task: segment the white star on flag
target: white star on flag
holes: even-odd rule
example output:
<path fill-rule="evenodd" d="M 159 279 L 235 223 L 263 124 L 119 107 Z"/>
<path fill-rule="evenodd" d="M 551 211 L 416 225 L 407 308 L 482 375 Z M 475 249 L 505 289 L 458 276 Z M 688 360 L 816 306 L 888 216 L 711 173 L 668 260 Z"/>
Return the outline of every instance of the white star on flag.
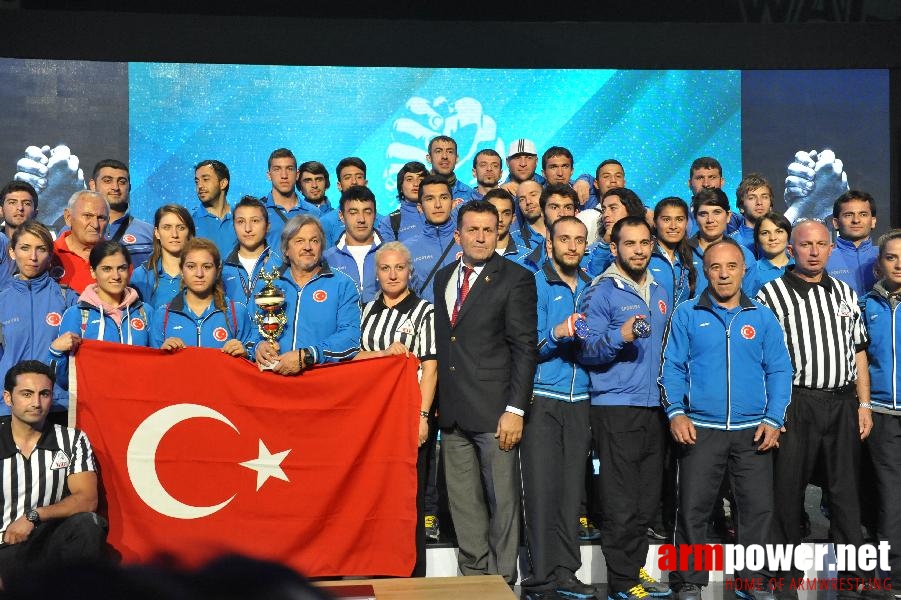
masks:
<path fill-rule="evenodd" d="M 284 481 L 290 481 L 280 465 L 292 449 L 289 449 L 276 454 L 272 454 L 261 439 L 259 441 L 259 455 L 256 459 L 240 463 L 240 465 L 257 472 L 257 477 L 256 490 L 258 491 L 269 477 L 275 477 Z"/>

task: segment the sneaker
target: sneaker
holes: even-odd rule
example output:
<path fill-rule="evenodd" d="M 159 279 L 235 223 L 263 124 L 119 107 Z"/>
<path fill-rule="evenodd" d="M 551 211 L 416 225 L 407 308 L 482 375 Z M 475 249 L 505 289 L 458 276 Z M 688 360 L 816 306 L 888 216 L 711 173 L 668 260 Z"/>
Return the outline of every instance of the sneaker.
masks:
<path fill-rule="evenodd" d="M 672 592 L 668 585 L 659 581 L 654 578 L 642 567 L 639 572 L 639 580 L 642 586 L 649 596 L 656 597 L 665 597 L 670 596 Z"/>
<path fill-rule="evenodd" d="M 676 592 L 676 596 L 677 600 L 702 600 L 701 589 L 698 585 L 690 583 L 683 583 Z"/>
<path fill-rule="evenodd" d="M 556 579 L 556 592 L 561 596 L 567 598 L 594 598 L 597 590 L 594 586 L 583 583 L 572 572 L 562 578 L 558 575 Z"/>
<path fill-rule="evenodd" d="M 617 592 L 611 595 L 608 595 L 608 600 L 646 600 L 649 598 L 649 594 L 642 585 L 636 585 L 629 589 L 628 592 Z"/>
<path fill-rule="evenodd" d="M 424 518 L 425 534 L 426 538 L 434 541 L 438 541 L 440 536 L 439 521 L 437 515 L 426 515 Z"/>
<path fill-rule="evenodd" d="M 579 519 L 579 540 L 586 541 L 596 540 L 600 538 L 601 534 L 598 528 L 591 522 L 587 516 L 581 516 Z"/>
<path fill-rule="evenodd" d="M 565 598 L 558 594 L 556 590 L 542 590 L 538 591 L 532 590 L 524 590 L 520 597 L 523 600 L 562 600 Z"/>

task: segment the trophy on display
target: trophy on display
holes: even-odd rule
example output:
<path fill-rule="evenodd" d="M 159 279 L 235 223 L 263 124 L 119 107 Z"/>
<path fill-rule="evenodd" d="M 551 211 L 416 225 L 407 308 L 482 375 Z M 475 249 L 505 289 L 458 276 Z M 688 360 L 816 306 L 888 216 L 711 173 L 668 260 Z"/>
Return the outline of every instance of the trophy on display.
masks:
<path fill-rule="evenodd" d="M 259 307 L 261 312 L 257 312 L 254 317 L 260 334 L 265 340 L 277 345 L 277 341 L 286 326 L 287 320 L 285 313 L 285 293 L 272 283 L 280 277 L 280 272 L 276 267 L 268 274 L 263 270 L 259 276 L 267 283 L 254 297 L 255 304 Z M 272 369 L 276 364 L 272 364 L 267 368 Z"/>

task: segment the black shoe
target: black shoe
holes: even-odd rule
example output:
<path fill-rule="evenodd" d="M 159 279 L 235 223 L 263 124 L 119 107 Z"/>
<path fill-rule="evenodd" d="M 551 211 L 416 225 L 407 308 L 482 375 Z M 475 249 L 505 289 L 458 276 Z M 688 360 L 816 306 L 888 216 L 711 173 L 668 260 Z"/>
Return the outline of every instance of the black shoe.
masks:
<path fill-rule="evenodd" d="M 647 527 L 647 536 L 651 539 L 657 540 L 661 541 L 666 540 L 671 538 L 671 534 L 666 531 L 662 528 L 656 529 L 652 527 Z"/>
<path fill-rule="evenodd" d="M 564 597 L 559 595 L 556 590 L 552 589 L 550 590 L 542 590 L 538 591 L 532 590 L 524 590 L 520 596 L 521 600 L 564 600 Z"/>
<path fill-rule="evenodd" d="M 567 598 L 594 598 L 597 590 L 595 586 L 586 584 L 580 581 L 572 572 L 561 578 L 558 574 L 556 581 L 556 592 L 560 595 Z"/>
<path fill-rule="evenodd" d="M 701 600 L 701 589 L 698 585 L 690 583 L 684 583 L 675 591 L 677 600 Z"/>

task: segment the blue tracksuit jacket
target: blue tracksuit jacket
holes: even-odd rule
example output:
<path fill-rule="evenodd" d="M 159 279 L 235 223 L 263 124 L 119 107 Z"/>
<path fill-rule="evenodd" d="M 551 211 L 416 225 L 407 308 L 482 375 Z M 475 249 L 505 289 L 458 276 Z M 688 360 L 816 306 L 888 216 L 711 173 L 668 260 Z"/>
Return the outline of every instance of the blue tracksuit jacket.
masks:
<path fill-rule="evenodd" d="M 575 292 L 560 278 L 551 261 L 547 261 L 535 275 L 537 295 L 538 335 L 539 360 L 536 371 L 533 390 L 534 395 L 567 402 L 583 401 L 588 399 L 589 376 L 583 366 L 576 361 L 580 341 L 575 337 L 556 338 L 553 329 L 579 309 L 581 297 L 590 284 L 590 279 L 580 268 Z"/>
<path fill-rule="evenodd" d="M 623 277 L 615 267 L 611 267 L 595 280 L 582 298 L 581 311 L 586 314 L 590 332 L 582 344 L 580 362 L 587 367 L 591 381 L 590 392 L 592 405 L 651 407 L 659 407 L 659 393 L 654 382 L 659 370 L 662 340 L 670 309 L 667 303 L 665 289 L 654 281 L 650 282 L 650 305 L 646 302 L 630 282 Z M 643 315 L 651 324 L 651 337 L 626 342 L 623 338 L 620 329 L 627 320 L 636 315 Z"/>
<path fill-rule="evenodd" d="M 733 430 L 756 427 L 761 423 L 776 427 L 782 427 L 790 400 L 793 369 L 780 324 L 771 310 L 742 294 L 739 306 L 733 309 L 725 309 L 714 302 L 705 290 L 697 297 L 677 306 L 670 321 L 665 339 L 659 384 L 662 403 L 670 420 L 679 414 L 688 416 L 695 426 L 726 430 Z"/>
<path fill-rule="evenodd" d="M 332 270 L 327 262 L 323 261 L 319 272 L 309 281 L 300 288 L 295 281 L 288 266 L 281 268 L 282 276 L 274 283 L 286 294 L 285 313 L 288 323 L 277 340 L 281 352 L 312 347 L 315 364 L 350 360 L 359 352 L 361 331 L 361 314 L 359 294 L 355 282 L 343 273 Z M 252 341 L 255 345 L 262 340 L 257 327 L 254 327 Z M 261 280 L 256 286 L 261 290 L 264 284 Z M 256 314 L 261 312 L 257 307 Z"/>

